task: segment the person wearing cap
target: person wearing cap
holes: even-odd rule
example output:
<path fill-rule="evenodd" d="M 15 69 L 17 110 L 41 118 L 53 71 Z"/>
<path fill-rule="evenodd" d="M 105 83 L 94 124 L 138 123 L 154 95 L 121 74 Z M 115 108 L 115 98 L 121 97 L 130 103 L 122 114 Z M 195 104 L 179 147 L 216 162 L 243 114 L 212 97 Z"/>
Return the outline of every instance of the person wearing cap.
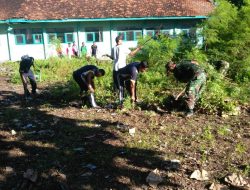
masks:
<path fill-rule="evenodd" d="M 184 90 L 177 96 L 176 100 L 182 95 L 185 93 L 184 97 L 187 107 L 186 113 L 186 117 L 191 117 L 194 113 L 193 111 L 195 104 L 199 98 L 204 89 L 204 88 L 206 81 L 206 75 L 204 71 L 198 64 L 194 64 L 193 61 L 177 64 L 171 61 L 165 65 L 167 73 L 171 72 L 173 73 L 175 78 L 179 81 L 187 84 Z"/>
<path fill-rule="evenodd" d="M 32 65 L 35 70 L 34 62 L 34 58 L 29 56 L 30 55 L 25 55 L 21 57 L 20 65 L 19 67 L 19 71 L 23 85 L 24 90 L 24 94 L 26 99 L 30 99 L 31 98 L 30 95 L 31 95 L 28 89 L 28 79 L 29 79 L 32 89 L 32 95 L 35 95 L 36 93 L 37 85 L 35 77 L 33 71 L 32 72 L 31 67 Z"/>
<path fill-rule="evenodd" d="M 114 91 L 116 91 L 119 89 L 118 80 L 118 70 L 125 67 L 127 65 L 126 62 L 126 57 L 129 56 L 133 56 L 143 47 L 138 47 L 134 50 L 132 51 L 128 48 L 125 46 L 123 44 L 122 36 L 120 35 L 115 38 L 116 46 L 112 48 L 111 55 L 105 55 L 109 57 L 114 60 L 113 67 L 113 77 L 114 87 Z"/>
<path fill-rule="evenodd" d="M 94 80 L 95 77 L 100 77 L 105 75 L 105 71 L 103 69 L 99 69 L 99 68 L 93 65 L 87 65 L 80 68 L 73 72 L 73 77 L 77 84 L 79 85 L 80 89 L 80 94 L 83 105 L 91 104 L 89 105 L 94 108 L 100 107 L 96 104 L 96 102 L 94 96 L 95 89 Z"/>
<path fill-rule="evenodd" d="M 128 91 L 131 98 L 131 102 L 134 103 L 137 101 L 136 87 L 137 81 L 137 77 L 139 72 L 145 72 L 148 67 L 146 61 L 143 61 L 139 62 L 135 62 L 131 63 L 120 69 L 119 68 L 118 75 L 119 94 L 119 98 L 120 104 L 122 104 L 124 99 L 124 94 L 125 92 L 124 87 Z"/>

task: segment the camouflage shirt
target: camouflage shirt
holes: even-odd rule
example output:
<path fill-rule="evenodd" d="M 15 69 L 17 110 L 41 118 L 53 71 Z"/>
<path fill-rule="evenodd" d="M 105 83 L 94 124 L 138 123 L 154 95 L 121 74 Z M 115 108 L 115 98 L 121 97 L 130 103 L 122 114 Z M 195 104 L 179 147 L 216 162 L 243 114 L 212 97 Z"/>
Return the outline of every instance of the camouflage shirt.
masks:
<path fill-rule="evenodd" d="M 187 82 L 194 79 L 197 75 L 204 72 L 202 68 L 199 67 L 201 66 L 191 63 L 180 63 L 182 64 L 177 64 L 173 72 L 175 77 L 178 81 L 186 83 Z"/>

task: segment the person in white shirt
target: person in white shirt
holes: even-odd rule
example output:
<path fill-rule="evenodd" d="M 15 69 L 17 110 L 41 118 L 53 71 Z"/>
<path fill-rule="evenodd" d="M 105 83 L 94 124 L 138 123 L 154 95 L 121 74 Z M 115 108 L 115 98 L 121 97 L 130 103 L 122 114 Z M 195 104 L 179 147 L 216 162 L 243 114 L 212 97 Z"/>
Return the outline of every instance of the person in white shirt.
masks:
<path fill-rule="evenodd" d="M 137 47 L 135 50 L 131 51 L 126 47 L 121 43 L 123 43 L 122 38 L 122 36 L 117 36 L 115 40 L 116 42 L 116 46 L 112 48 L 111 56 L 106 55 L 114 60 L 113 69 L 113 77 L 114 87 L 114 91 L 116 91 L 119 89 L 118 80 L 118 73 L 119 69 L 124 68 L 126 65 L 126 58 L 129 54 L 129 56 L 133 56 L 143 47 Z"/>
<path fill-rule="evenodd" d="M 68 47 L 66 49 L 66 54 L 68 57 L 69 58 L 74 57 L 74 53 L 72 47 L 71 48 L 71 43 L 68 43 Z"/>

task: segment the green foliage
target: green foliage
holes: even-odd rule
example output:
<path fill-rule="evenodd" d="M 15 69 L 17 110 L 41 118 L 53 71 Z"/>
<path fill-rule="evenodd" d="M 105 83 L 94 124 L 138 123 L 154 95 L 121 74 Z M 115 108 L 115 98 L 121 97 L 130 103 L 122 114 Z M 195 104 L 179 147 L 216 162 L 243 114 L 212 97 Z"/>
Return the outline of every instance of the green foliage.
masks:
<path fill-rule="evenodd" d="M 244 0 L 227 0 L 230 2 L 234 4 L 235 6 L 240 7 L 244 4 Z"/>
<path fill-rule="evenodd" d="M 236 153 L 241 155 L 245 153 L 246 153 L 247 149 L 246 145 L 242 142 L 238 143 L 237 142 L 235 149 Z"/>
<path fill-rule="evenodd" d="M 57 38 L 53 38 L 51 42 L 51 45 L 54 46 L 54 47 L 56 51 L 58 56 L 61 57 L 62 55 L 62 49 L 61 42 L 62 44 L 61 39 Z"/>
<path fill-rule="evenodd" d="M 250 164 L 247 164 L 243 171 L 243 173 L 245 176 L 249 176 L 250 174 Z"/>
<path fill-rule="evenodd" d="M 208 57 L 211 62 L 218 60 L 226 60 L 230 62 L 230 66 L 229 77 L 238 82 L 250 82 L 250 62 L 249 58 L 250 52 L 250 5 L 249 0 L 246 0 L 244 5 L 239 10 L 235 6 L 224 0 L 219 0 L 218 5 L 213 13 L 209 19 L 205 21 L 203 25 L 204 29 L 203 33 L 206 40 L 205 46 Z"/>
<path fill-rule="evenodd" d="M 132 103 L 130 98 L 128 97 L 127 96 L 124 100 L 123 104 L 123 108 L 126 110 L 132 110 L 134 107 L 133 103 Z"/>
<path fill-rule="evenodd" d="M 229 135 L 231 131 L 230 130 L 230 126 L 222 126 L 218 128 L 217 133 L 222 136 L 228 136 Z"/>
<path fill-rule="evenodd" d="M 214 139 L 214 135 L 212 133 L 212 128 L 209 126 L 205 127 L 205 128 L 203 132 L 202 138 L 209 143 L 210 141 L 211 143 Z"/>
<path fill-rule="evenodd" d="M 151 37 L 149 36 L 139 39 L 138 44 L 143 46 L 143 51 L 139 52 L 133 59 L 134 60 L 144 60 L 148 61 L 149 65 L 152 66 L 156 66 L 165 64 L 172 59 L 173 55 L 177 48 L 179 43 L 179 38 L 175 38 L 173 39 L 165 35 L 159 35 L 155 40 L 154 38 L 150 40 Z"/>

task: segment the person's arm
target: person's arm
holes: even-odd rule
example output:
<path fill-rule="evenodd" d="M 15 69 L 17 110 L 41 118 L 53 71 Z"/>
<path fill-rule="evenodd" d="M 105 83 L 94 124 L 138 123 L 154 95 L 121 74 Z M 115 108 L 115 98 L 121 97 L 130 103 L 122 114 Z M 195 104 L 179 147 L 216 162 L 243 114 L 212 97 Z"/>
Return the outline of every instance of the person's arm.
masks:
<path fill-rule="evenodd" d="M 111 55 L 107 54 L 102 55 L 108 57 L 113 60 L 114 60 L 115 48 L 114 46 L 111 51 Z"/>
<path fill-rule="evenodd" d="M 88 71 L 87 78 L 87 84 L 88 88 L 91 93 L 94 93 L 95 89 L 94 91 L 94 86 L 92 86 L 93 82 L 93 76 L 94 74 L 91 70 L 89 73 Z"/>
<path fill-rule="evenodd" d="M 131 72 L 130 87 L 131 101 L 134 102 L 136 101 L 136 92 L 135 94 L 136 90 L 136 82 L 138 73 L 138 69 L 137 71 L 136 67 L 132 67 L 130 71 Z"/>
<path fill-rule="evenodd" d="M 107 54 L 102 55 L 108 57 L 113 60 L 114 60 L 114 57 L 113 56 L 108 54 Z"/>
<path fill-rule="evenodd" d="M 138 51 L 142 49 L 142 47 L 140 46 L 138 47 L 134 50 L 129 53 L 129 56 L 134 56 Z"/>
<path fill-rule="evenodd" d="M 35 73 L 36 69 L 34 62 L 34 59 L 35 58 L 31 57 L 32 64 L 30 65 L 33 66 L 34 71 Z"/>
<path fill-rule="evenodd" d="M 186 89 L 186 86 L 175 98 L 176 102 L 179 98 L 179 97 L 183 95 Z"/>
<path fill-rule="evenodd" d="M 130 85 L 131 97 L 131 101 L 134 102 L 136 101 L 135 94 L 135 85 L 136 81 L 134 80 L 130 80 Z"/>

